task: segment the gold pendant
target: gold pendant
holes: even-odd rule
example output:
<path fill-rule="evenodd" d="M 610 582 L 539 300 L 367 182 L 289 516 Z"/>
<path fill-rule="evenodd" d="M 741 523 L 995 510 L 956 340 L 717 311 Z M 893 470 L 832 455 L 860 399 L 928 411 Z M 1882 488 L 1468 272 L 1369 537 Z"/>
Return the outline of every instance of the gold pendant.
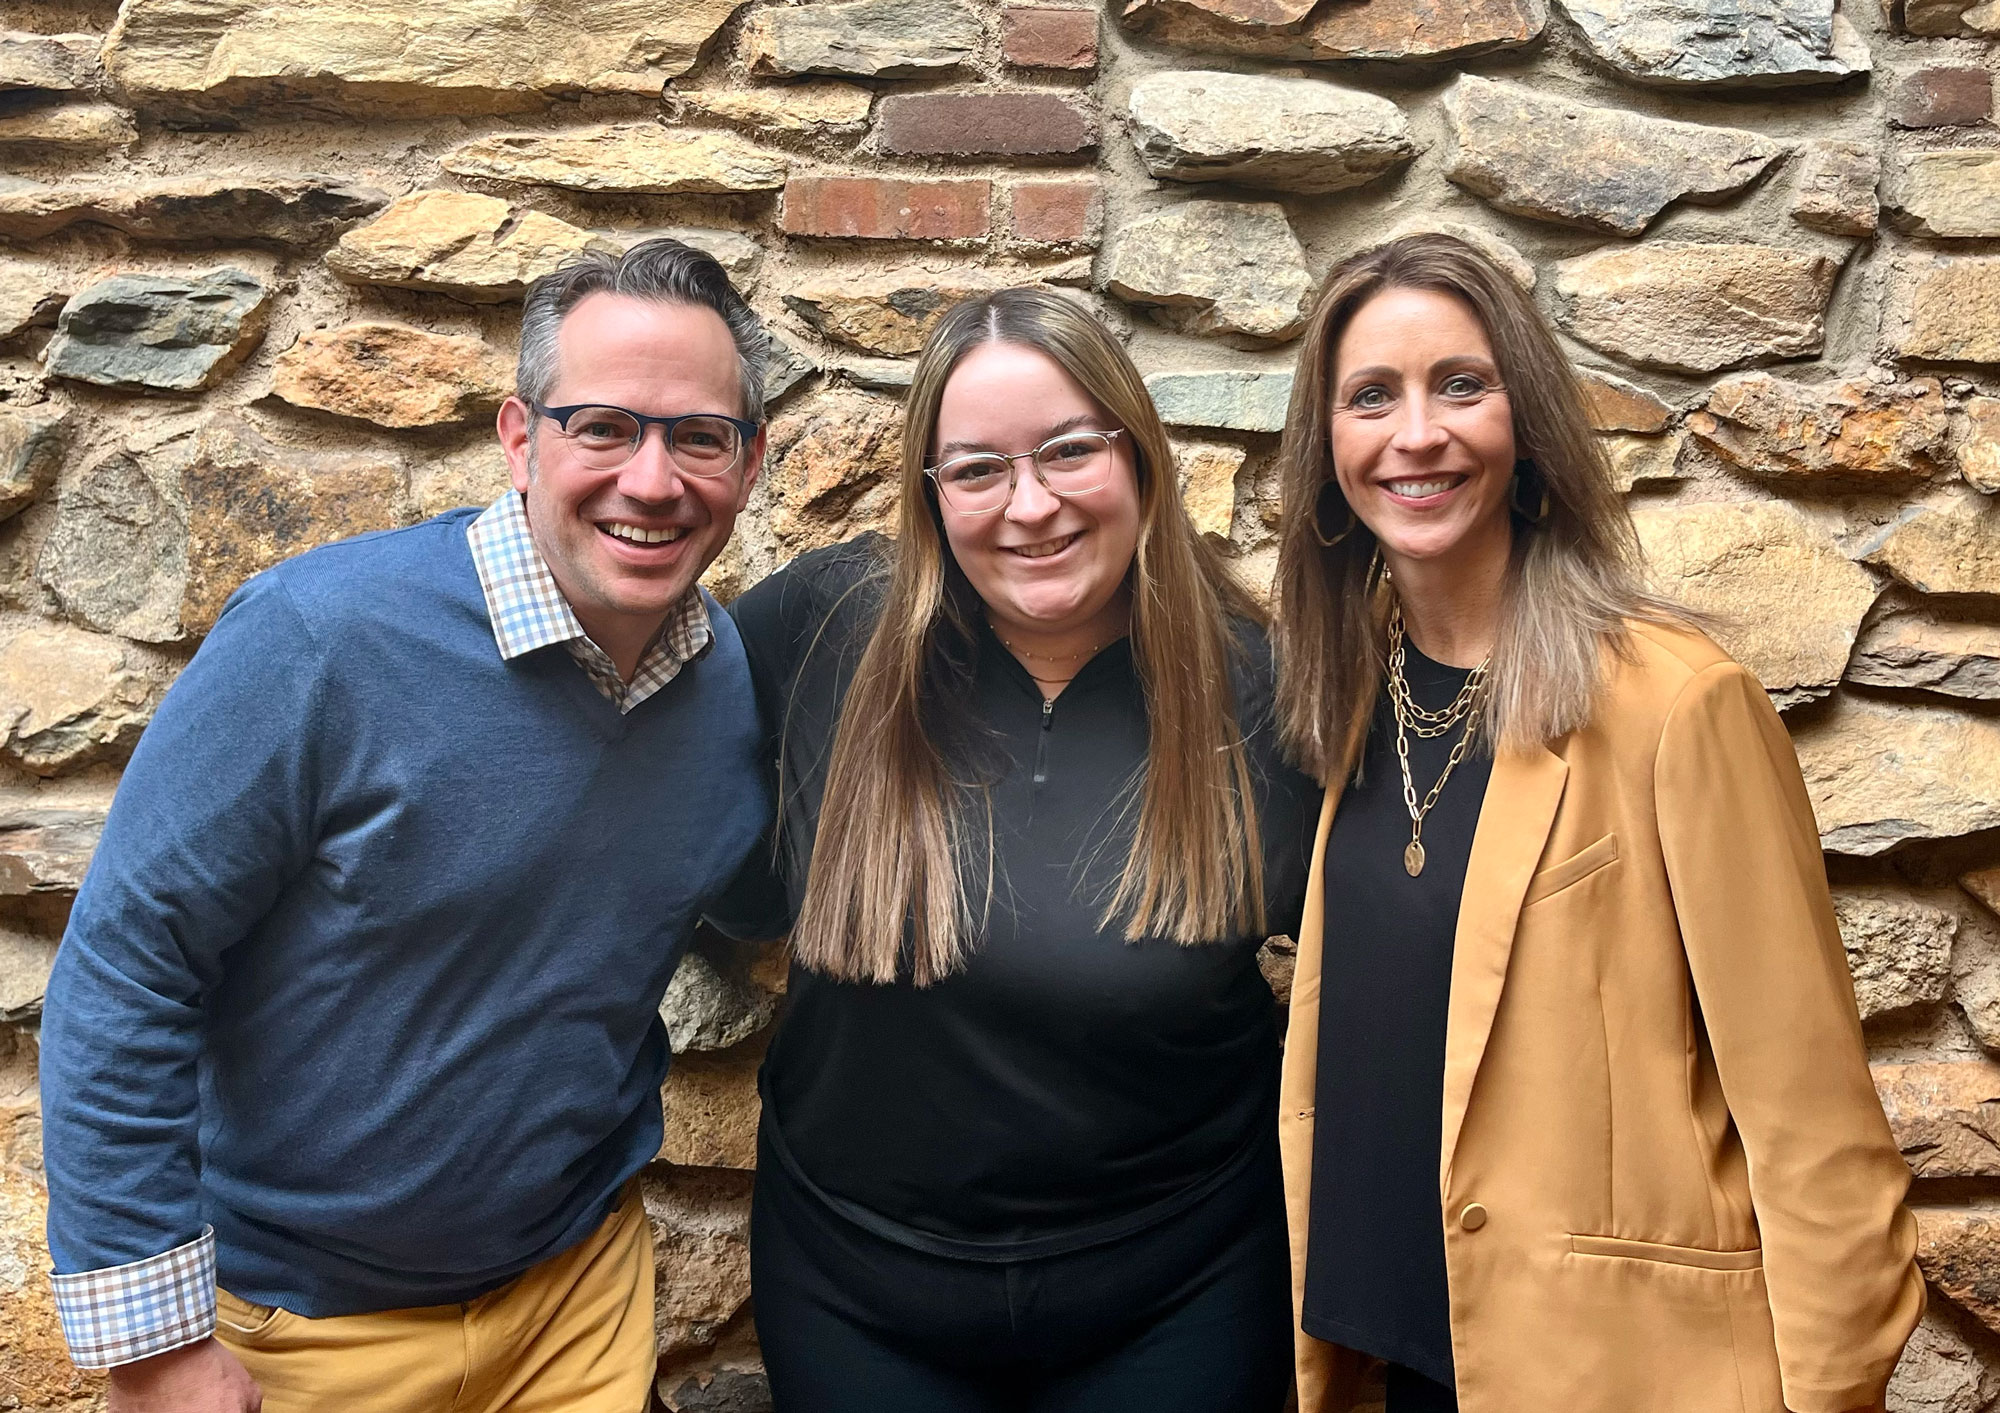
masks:
<path fill-rule="evenodd" d="M 1425 851 L 1420 841 L 1412 840 L 1405 850 L 1404 861 L 1406 871 L 1411 878 L 1420 875 L 1425 865 Z"/>

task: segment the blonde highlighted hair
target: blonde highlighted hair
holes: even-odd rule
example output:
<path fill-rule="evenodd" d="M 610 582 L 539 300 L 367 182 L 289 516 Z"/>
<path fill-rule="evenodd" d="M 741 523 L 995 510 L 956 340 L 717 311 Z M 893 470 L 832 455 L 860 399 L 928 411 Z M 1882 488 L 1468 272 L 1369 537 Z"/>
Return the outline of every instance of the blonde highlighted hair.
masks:
<path fill-rule="evenodd" d="M 927 986 L 962 968 L 995 898 L 995 845 L 984 785 L 969 767 L 962 723 L 979 641 L 981 602 L 950 552 L 932 482 L 924 473 L 945 386 L 961 359 L 982 345 L 1001 341 L 1036 350 L 1057 363 L 1129 434 L 1138 482 L 1141 523 L 1131 570 L 1131 649 L 1149 716 L 1149 740 L 1129 854 L 1103 908 L 1104 926 L 1122 921 L 1127 940 L 1158 936 L 1189 944 L 1247 936 L 1263 926 L 1261 849 L 1248 758 L 1230 687 L 1231 615 L 1257 614 L 1195 531 L 1182 505 L 1170 444 L 1143 381 L 1123 349 L 1098 320 L 1073 302 L 1042 290 L 1008 289 L 959 304 L 936 322 L 919 357 L 905 408 L 898 529 L 879 618 L 863 651 L 837 725 L 805 894 L 790 943 L 802 964 L 839 979 L 884 983 L 903 977 Z"/>
<path fill-rule="evenodd" d="M 1375 537 L 1354 517 L 1335 481 L 1330 429 L 1335 354 L 1342 335 L 1361 306 L 1390 289 L 1428 290 L 1462 300 L 1486 330 L 1511 405 L 1517 454 L 1512 553 L 1483 724 L 1487 738 L 1503 748 L 1552 741 L 1588 721 L 1607 652 L 1628 652 L 1628 620 L 1688 623 L 1690 614 L 1644 588 L 1636 535 L 1591 426 L 1579 380 L 1542 316 L 1516 281 L 1470 244 L 1441 234 L 1416 234 L 1356 253 L 1329 273 L 1302 341 L 1281 452 L 1283 516 L 1276 584 L 1280 730 L 1292 758 L 1330 785 L 1343 778 L 1359 750 L 1384 673 L 1387 592 L 1379 579 Z"/>

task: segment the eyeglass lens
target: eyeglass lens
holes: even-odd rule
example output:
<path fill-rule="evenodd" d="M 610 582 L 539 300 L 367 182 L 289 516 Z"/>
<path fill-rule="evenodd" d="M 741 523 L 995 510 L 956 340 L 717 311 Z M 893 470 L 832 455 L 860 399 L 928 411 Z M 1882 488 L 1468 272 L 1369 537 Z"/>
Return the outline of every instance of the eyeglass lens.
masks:
<path fill-rule="evenodd" d="M 624 464 L 636 454 L 645 426 L 624 410 L 610 407 L 586 407 L 573 414 L 563 428 L 578 459 L 594 469 L 610 469 Z M 742 454 L 739 429 L 723 418 L 696 415 L 680 419 L 672 426 L 668 441 L 669 456 L 683 472 L 699 477 L 718 477 L 733 470 Z"/>
<path fill-rule="evenodd" d="M 1101 433 L 1077 432 L 1055 438 L 1035 450 L 1031 460 L 1047 488 L 1056 495 L 1075 496 L 1101 488 L 1109 478 L 1111 438 Z M 953 508 L 966 513 L 990 512 L 1005 505 L 1013 493 L 1010 459 L 995 453 L 960 456 L 943 463 L 934 472 L 941 490 Z"/>

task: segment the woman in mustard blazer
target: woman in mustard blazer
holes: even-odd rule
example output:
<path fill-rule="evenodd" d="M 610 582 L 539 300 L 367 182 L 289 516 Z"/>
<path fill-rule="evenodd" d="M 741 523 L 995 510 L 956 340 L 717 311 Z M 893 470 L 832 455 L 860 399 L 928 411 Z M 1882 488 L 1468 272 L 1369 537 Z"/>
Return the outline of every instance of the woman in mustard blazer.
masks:
<path fill-rule="evenodd" d="M 1676 609 L 1641 588 L 1633 532 L 1588 428 L 1575 376 L 1524 292 L 1468 244 L 1428 234 L 1377 246 L 1334 270 L 1304 341 L 1287 433 L 1279 591 L 1280 711 L 1289 747 L 1329 785 L 1299 944 L 1281 1106 L 1302 1413 L 1349 1407 L 1365 1355 L 1388 1362 L 1388 1413 L 1836 1413 L 1875 1408 L 1924 1300 L 1902 1164 L 1873 1090 L 1812 814 L 1788 737 L 1759 685 Z"/>

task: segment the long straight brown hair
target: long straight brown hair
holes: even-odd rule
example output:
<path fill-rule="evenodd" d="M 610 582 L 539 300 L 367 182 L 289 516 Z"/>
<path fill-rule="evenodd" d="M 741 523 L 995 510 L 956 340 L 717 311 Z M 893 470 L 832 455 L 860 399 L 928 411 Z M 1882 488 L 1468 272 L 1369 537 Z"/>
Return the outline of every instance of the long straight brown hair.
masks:
<path fill-rule="evenodd" d="M 1389 289 L 1428 290 L 1452 296 L 1470 306 L 1486 331 L 1511 405 L 1517 456 L 1512 555 L 1482 726 L 1488 739 L 1506 748 L 1550 741 L 1588 721 L 1607 652 L 1628 653 L 1628 620 L 1689 624 L 1694 616 L 1643 587 L 1637 538 L 1589 422 L 1581 387 L 1553 334 L 1522 288 L 1476 247 L 1453 237 L 1429 233 L 1407 236 L 1355 254 L 1329 273 L 1302 342 L 1280 455 L 1284 506 L 1276 584 L 1280 734 L 1294 759 L 1329 785 L 1338 784 L 1357 755 L 1385 669 L 1387 592 L 1380 578 L 1375 538 L 1353 514 L 1335 480 L 1330 427 L 1334 353 L 1348 324 L 1364 304 Z"/>
<path fill-rule="evenodd" d="M 1262 861 L 1250 769 L 1227 670 L 1233 645 L 1227 615 L 1261 616 L 1200 539 L 1182 504 L 1170 444 L 1143 381 L 1123 349 L 1098 320 L 1070 300 L 1045 291 L 1016 287 L 960 303 L 936 322 L 918 358 L 905 410 L 898 526 L 880 617 L 862 654 L 837 726 L 805 895 L 790 942 L 802 964 L 839 979 L 886 983 L 904 976 L 925 987 L 962 968 L 990 911 L 996 886 L 993 831 L 986 793 L 959 744 L 983 604 L 951 554 L 926 466 L 943 391 L 958 362 L 977 347 L 1001 341 L 1036 350 L 1056 362 L 1131 436 L 1139 491 L 1140 527 L 1131 569 L 1131 649 L 1149 715 L 1149 741 L 1129 855 L 1101 915 L 1107 928 L 1123 917 L 1125 938 L 1165 937 L 1186 945 L 1243 936 L 1263 926 Z"/>

